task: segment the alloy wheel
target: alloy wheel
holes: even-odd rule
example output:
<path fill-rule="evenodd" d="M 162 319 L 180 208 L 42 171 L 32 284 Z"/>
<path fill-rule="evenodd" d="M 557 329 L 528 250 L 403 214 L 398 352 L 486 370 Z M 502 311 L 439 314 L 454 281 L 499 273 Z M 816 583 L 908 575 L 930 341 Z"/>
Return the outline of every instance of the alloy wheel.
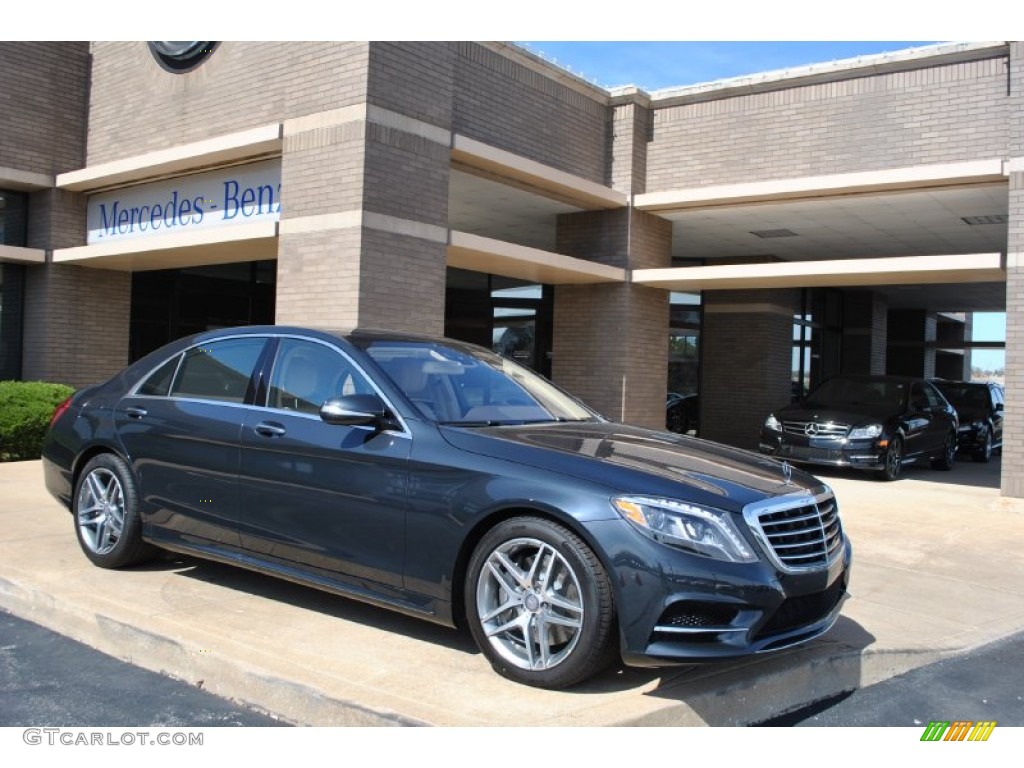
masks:
<path fill-rule="evenodd" d="M 536 538 L 516 538 L 504 542 L 490 553 L 479 576 L 476 592 L 476 603 L 480 624 L 491 647 L 506 661 L 519 669 L 530 670 L 552 669 L 571 655 L 579 640 L 584 618 L 584 604 L 579 579 L 567 559 L 550 545 Z"/>
<path fill-rule="evenodd" d="M 101 555 L 112 551 L 122 536 L 124 528 L 124 493 L 120 482 L 114 473 L 105 468 L 99 467 L 92 470 L 85 478 L 79 490 L 77 520 L 83 542 L 93 553 Z"/>

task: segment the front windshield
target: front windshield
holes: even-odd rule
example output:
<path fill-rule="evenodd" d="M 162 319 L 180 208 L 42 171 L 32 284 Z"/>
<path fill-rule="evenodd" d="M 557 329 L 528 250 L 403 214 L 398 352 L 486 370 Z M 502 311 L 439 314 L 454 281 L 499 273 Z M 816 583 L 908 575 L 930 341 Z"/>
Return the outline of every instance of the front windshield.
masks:
<path fill-rule="evenodd" d="M 905 405 L 907 394 L 907 386 L 903 381 L 888 379 L 865 379 L 836 377 L 825 382 L 809 395 L 805 404 L 815 407 L 839 408 L 846 406 L 862 406 L 897 409 Z"/>
<path fill-rule="evenodd" d="M 476 426 L 533 423 L 557 421 L 588 421 L 597 419 L 594 413 L 543 378 L 521 365 L 492 353 L 466 346 L 450 346 L 437 342 L 419 341 L 369 340 L 363 348 L 425 417 L 438 423 Z"/>

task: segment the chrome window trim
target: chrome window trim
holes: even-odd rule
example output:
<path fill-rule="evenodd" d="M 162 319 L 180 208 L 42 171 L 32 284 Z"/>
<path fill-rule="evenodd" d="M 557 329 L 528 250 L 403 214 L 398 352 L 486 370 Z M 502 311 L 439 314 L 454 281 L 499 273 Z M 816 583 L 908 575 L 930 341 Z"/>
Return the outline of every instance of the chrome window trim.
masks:
<path fill-rule="evenodd" d="M 776 568 L 786 574 L 800 574 L 827 571 L 843 554 L 846 548 L 840 545 L 830 557 L 827 548 L 823 547 L 826 557 L 825 562 L 806 566 L 796 566 L 782 562 L 761 526 L 760 517 L 767 513 L 782 512 L 812 503 L 819 508 L 821 503 L 830 500 L 835 506 L 835 514 L 840 526 L 840 542 L 845 541 L 846 535 L 842 525 L 837 501 L 830 487 L 824 484 L 816 488 L 804 490 L 778 497 L 763 500 L 746 505 L 742 513 L 748 527 L 761 549 Z M 823 527 L 819 526 L 823 537 L 823 545 L 827 542 Z"/>
<path fill-rule="evenodd" d="M 235 334 L 195 343 L 175 353 L 179 358 L 166 395 L 141 395 L 137 390 L 161 367 L 171 358 L 164 358 L 144 375 L 132 388 L 126 396 L 158 400 L 171 400 L 181 402 L 195 402 L 227 406 L 259 409 L 266 412 L 288 414 L 322 422 L 318 415 L 283 409 L 273 408 L 265 404 L 253 403 L 245 403 L 188 396 L 172 395 L 170 391 L 178 375 L 184 358 L 189 351 L 205 344 L 236 339 L 264 339 L 264 344 L 271 339 L 289 338 L 317 343 L 332 349 L 349 362 L 372 387 L 401 426 L 401 431 L 392 429 L 382 430 L 382 434 L 389 434 L 411 439 L 411 432 L 405 419 L 362 366 L 336 344 L 316 338 L 295 333 L 268 333 L 264 334 Z M 277 364 L 277 357 L 276 353 L 267 383 L 269 398 L 269 381 Z M 369 427 L 353 425 L 358 428 L 369 429 Z"/>
<path fill-rule="evenodd" d="M 401 431 L 390 429 L 381 432 L 405 437 L 411 439 L 411 432 L 406 421 L 390 400 L 379 387 L 375 381 L 358 362 L 337 345 L 331 342 L 312 337 L 294 333 L 268 334 L 268 338 L 287 339 L 295 339 L 319 344 L 335 351 L 353 367 L 370 385 L 402 427 Z M 322 421 L 318 415 L 283 409 L 275 408 L 265 404 L 255 403 L 251 405 L 268 412 L 284 414 Z M 268 375 L 267 386 L 267 395 L 269 403 L 269 392 L 274 371 L 278 363 L 277 350 Z M 370 429 L 362 425 L 361 429 Z"/>

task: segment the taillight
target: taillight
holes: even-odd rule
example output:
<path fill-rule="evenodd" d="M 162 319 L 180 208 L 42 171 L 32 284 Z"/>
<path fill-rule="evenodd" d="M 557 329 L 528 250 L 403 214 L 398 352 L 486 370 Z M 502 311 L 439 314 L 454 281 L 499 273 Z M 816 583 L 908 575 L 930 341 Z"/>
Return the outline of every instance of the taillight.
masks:
<path fill-rule="evenodd" d="M 49 426 L 52 428 L 57 421 L 69 408 L 73 397 L 73 395 L 67 398 L 56 407 L 50 420 Z"/>

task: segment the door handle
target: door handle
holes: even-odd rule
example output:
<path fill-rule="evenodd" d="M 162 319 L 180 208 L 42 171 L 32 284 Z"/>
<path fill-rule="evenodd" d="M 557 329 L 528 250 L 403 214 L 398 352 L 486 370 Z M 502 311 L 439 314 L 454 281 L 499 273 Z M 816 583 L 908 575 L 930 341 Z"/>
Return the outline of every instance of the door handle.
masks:
<path fill-rule="evenodd" d="M 140 419 L 146 416 L 148 412 L 145 408 L 136 406 L 133 406 L 126 408 L 126 415 L 131 418 Z"/>
<path fill-rule="evenodd" d="M 286 433 L 286 429 L 281 425 L 269 422 L 262 422 L 255 426 L 255 430 L 258 434 L 269 437 L 277 437 L 282 436 Z"/>

